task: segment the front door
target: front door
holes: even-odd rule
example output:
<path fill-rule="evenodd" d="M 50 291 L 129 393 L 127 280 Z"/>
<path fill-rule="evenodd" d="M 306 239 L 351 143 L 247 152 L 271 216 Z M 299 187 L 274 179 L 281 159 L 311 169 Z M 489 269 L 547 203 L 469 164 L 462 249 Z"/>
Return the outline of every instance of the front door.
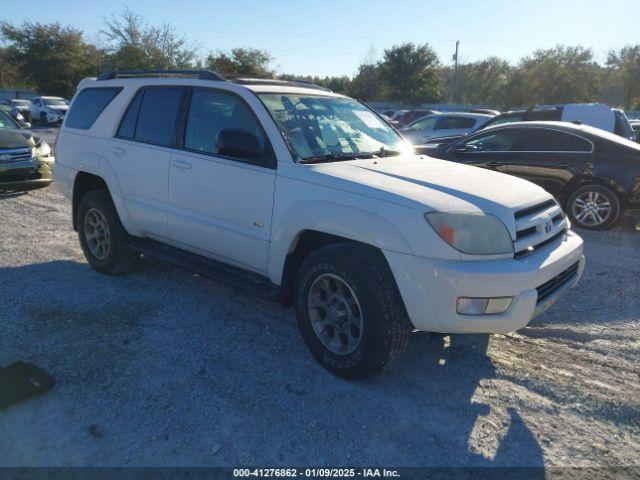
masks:
<path fill-rule="evenodd" d="M 276 170 L 274 154 L 264 132 L 251 109 L 241 97 L 228 91 L 196 87 L 191 93 L 188 110 L 179 142 L 183 148 L 172 153 L 169 177 L 169 190 L 171 206 L 169 214 L 169 232 L 173 242 L 187 249 L 259 272 L 266 272 Z M 239 147 L 234 139 L 244 141 Z"/>

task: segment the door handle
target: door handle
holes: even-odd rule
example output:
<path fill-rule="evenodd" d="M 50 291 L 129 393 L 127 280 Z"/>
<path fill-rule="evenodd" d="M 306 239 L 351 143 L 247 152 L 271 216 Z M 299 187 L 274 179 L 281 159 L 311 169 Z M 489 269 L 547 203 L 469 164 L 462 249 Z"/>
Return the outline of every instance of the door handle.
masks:
<path fill-rule="evenodd" d="M 128 152 L 123 148 L 119 147 L 116 147 L 112 148 L 112 153 L 116 155 L 117 156 L 122 156 L 126 154 Z"/>
<path fill-rule="evenodd" d="M 173 163 L 174 168 L 176 168 L 181 171 L 184 172 L 192 168 L 191 164 L 185 161 L 174 160 Z"/>

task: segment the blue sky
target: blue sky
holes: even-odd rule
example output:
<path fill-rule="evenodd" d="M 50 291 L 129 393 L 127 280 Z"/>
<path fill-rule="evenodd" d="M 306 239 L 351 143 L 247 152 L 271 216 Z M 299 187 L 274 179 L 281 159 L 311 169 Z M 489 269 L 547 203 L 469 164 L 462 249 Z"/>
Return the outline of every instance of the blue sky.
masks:
<path fill-rule="evenodd" d="M 380 59 L 385 48 L 406 41 L 432 44 L 444 64 L 450 64 L 456 40 L 460 40 L 460 59 L 464 62 L 477 60 L 490 55 L 498 55 L 512 62 L 538 48 L 547 48 L 560 44 L 581 45 L 592 48 L 598 61 L 604 61 L 609 50 L 640 41 L 640 5 L 637 0 L 483 0 L 404 0 L 397 2 L 378 0 L 271 0 L 140 0 L 120 3 L 101 0 L 30 0 L 26 6 L 24 0 L 0 0 L 0 19 L 16 22 L 28 20 L 46 23 L 55 21 L 80 27 L 88 39 L 95 42 L 104 18 L 128 6 L 152 24 L 169 23 L 180 33 L 198 45 L 202 56 L 209 51 L 240 46 L 266 49 L 275 57 L 274 65 L 279 72 L 322 75 L 353 74 L 368 52 L 374 49 Z"/>

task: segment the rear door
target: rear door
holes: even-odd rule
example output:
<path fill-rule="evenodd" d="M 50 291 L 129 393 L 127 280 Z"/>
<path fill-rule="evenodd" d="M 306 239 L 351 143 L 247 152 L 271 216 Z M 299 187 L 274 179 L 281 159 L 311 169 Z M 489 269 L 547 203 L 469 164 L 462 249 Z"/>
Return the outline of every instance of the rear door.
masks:
<path fill-rule="evenodd" d="M 168 189 L 170 160 L 175 143 L 178 114 L 185 88 L 177 86 L 158 87 L 154 86 L 140 89 L 134 97 L 123 117 L 115 137 L 109 141 L 105 153 L 116 174 L 128 212 L 135 226 L 148 236 L 162 240 L 168 239 L 168 211 L 170 207 Z"/>
<path fill-rule="evenodd" d="M 275 155 L 267 137 L 249 105 L 239 95 L 226 90 L 194 88 L 188 99 L 179 141 L 181 148 L 172 154 L 169 181 L 171 208 L 169 215 L 169 229 L 172 241 L 187 249 L 259 272 L 266 271 L 276 171 Z M 224 150 L 221 146 L 221 140 L 230 131 L 257 140 L 258 155 Z"/>
<path fill-rule="evenodd" d="M 578 135 L 560 130 L 541 127 L 523 128 L 514 147 L 513 153 L 507 161 L 507 173 L 529 180 L 541 186 L 551 193 L 557 195 L 561 194 L 564 188 L 584 165 L 589 162 L 592 156 L 593 144 L 588 140 Z"/>

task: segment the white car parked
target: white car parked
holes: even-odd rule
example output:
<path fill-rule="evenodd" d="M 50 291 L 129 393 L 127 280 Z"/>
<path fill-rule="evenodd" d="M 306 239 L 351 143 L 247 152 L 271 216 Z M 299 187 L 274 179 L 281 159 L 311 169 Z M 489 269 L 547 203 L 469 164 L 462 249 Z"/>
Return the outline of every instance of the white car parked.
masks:
<path fill-rule="evenodd" d="M 108 73 L 81 83 L 58 138 L 55 177 L 60 189 L 73 201 L 73 224 L 88 262 L 98 271 L 116 275 L 131 270 L 142 252 L 295 307 L 300 332 L 315 359 L 331 372 L 346 378 L 363 378 L 377 372 L 403 353 L 413 329 L 440 332 L 507 332 L 520 329 L 578 282 L 584 267 L 583 244 L 550 194 L 532 183 L 488 170 L 414 155 L 410 145 L 366 106 L 354 100 L 308 84 L 270 80 L 238 79 L 229 82 L 212 72 L 194 72 L 190 77 L 157 78 L 158 72 Z"/>
<path fill-rule="evenodd" d="M 61 97 L 41 96 L 32 98 L 30 102 L 30 110 L 32 122 L 42 123 L 42 125 L 57 124 L 62 123 L 63 120 L 69 108 L 69 101 Z"/>
<path fill-rule="evenodd" d="M 425 116 L 409 124 L 401 129 L 402 134 L 414 145 L 419 145 L 430 139 L 456 135 L 463 135 L 473 131 L 480 127 L 494 117 L 488 114 L 467 113 L 461 112 L 452 112 L 450 113 L 439 113 Z"/>

